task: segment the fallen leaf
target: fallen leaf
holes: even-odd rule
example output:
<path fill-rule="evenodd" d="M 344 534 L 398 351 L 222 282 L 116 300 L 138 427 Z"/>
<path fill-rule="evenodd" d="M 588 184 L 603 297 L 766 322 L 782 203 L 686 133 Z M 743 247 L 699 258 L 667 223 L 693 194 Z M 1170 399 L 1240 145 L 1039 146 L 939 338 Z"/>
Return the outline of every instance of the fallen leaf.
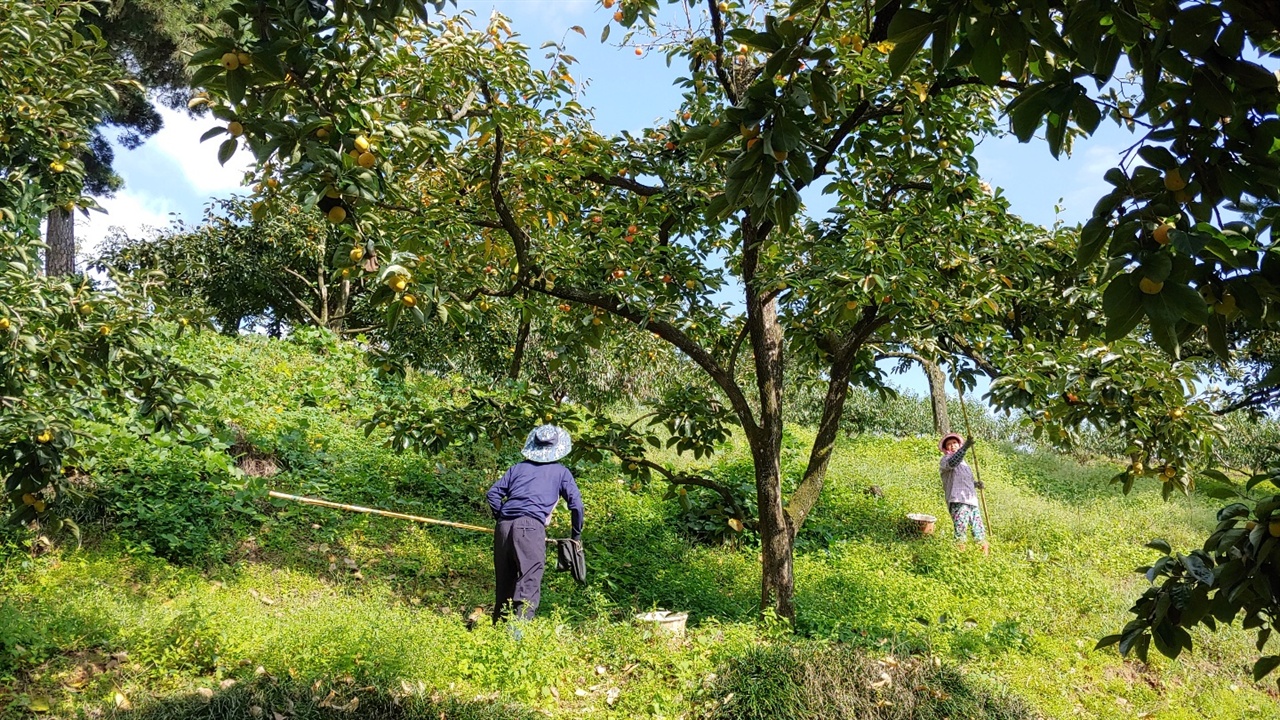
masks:
<path fill-rule="evenodd" d="M 580 697 L 584 697 L 588 695 L 588 691 L 587 691 L 582 688 L 576 688 L 574 692 L 575 696 Z"/>
<path fill-rule="evenodd" d="M 234 679 L 228 678 L 221 681 L 220 686 L 221 689 L 226 690 L 234 686 L 238 682 Z"/>
<path fill-rule="evenodd" d="M 250 715 L 256 718 L 263 716 L 263 710 L 260 706 L 252 705 L 249 710 Z"/>
<path fill-rule="evenodd" d="M 620 696 L 620 690 L 616 688 L 610 688 L 606 694 L 606 703 L 611 706 L 616 703 Z"/>
<path fill-rule="evenodd" d="M 113 698 L 116 708 L 122 710 L 131 710 L 132 706 L 127 697 L 121 692 L 117 690 L 113 693 Z"/>
<path fill-rule="evenodd" d="M 323 708 L 333 707 L 333 698 L 336 697 L 336 690 L 330 690 L 329 694 L 318 704 L 318 707 Z M 320 683 L 317 681 L 317 685 Z"/>
<path fill-rule="evenodd" d="M 605 666 L 601 665 L 596 665 L 595 670 L 596 674 L 602 676 L 606 674 L 607 670 Z"/>
<path fill-rule="evenodd" d="M 214 694 L 211 688 L 203 687 L 197 690 L 197 693 L 206 703 L 211 702 Z"/>
<path fill-rule="evenodd" d="M 33 712 L 40 713 L 49 712 L 53 703 L 50 698 L 46 696 L 32 696 L 28 703 L 28 709 Z"/>

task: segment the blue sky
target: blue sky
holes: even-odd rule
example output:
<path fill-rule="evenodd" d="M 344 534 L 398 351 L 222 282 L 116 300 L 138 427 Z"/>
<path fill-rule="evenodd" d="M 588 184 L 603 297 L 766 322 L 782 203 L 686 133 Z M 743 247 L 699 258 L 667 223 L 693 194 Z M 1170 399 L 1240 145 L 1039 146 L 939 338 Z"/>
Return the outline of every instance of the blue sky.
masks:
<path fill-rule="evenodd" d="M 562 42 L 580 62 L 572 72 L 583 86 L 583 105 L 594 108 L 598 127 L 604 132 L 641 129 L 657 118 L 669 117 L 679 105 L 680 92 L 671 84 L 681 68 L 668 68 L 661 54 L 635 55 L 633 46 L 620 48 L 614 44 L 622 35 L 616 26 L 609 45 L 599 43 L 600 32 L 612 15 L 593 0 L 491 0 L 487 2 L 458 1 L 458 8 L 475 12 L 474 25 L 482 27 L 493 10 L 506 15 L 531 51 L 535 64 L 541 56 L 537 48 L 546 40 Z M 250 156 L 242 152 L 221 168 L 215 158 L 217 142 L 199 144 L 199 136 L 213 124 L 211 118 L 192 120 L 181 113 L 165 111 L 165 128 L 138 150 L 118 152 L 117 168 L 127 183 L 123 191 L 100 202 L 109 213 L 79 220 L 78 233 L 85 253 L 91 253 L 114 225 L 136 234 L 146 227 L 163 227 L 176 217 L 195 224 L 209 199 L 237 192 Z M 1104 121 L 1097 135 L 1078 144 L 1072 157 L 1054 161 L 1044 143 L 1037 140 L 1023 146 L 1012 139 L 986 139 L 977 152 L 982 178 L 1005 193 L 1016 213 L 1033 222 L 1047 225 L 1058 219 L 1071 223 L 1083 221 L 1106 188 L 1101 175 L 1119 161 L 1119 153 L 1134 141 L 1130 134 Z M 922 373 L 915 372 L 895 378 L 895 383 L 913 393 L 927 392 Z M 569 29 L 576 25 L 583 28 L 586 38 Z"/>

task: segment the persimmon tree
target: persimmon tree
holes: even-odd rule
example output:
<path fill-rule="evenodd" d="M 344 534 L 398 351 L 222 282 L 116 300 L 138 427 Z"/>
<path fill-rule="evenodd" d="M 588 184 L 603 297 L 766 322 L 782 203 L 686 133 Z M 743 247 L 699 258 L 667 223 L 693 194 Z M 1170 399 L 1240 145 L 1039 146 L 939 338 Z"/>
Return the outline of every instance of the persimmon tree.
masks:
<path fill-rule="evenodd" d="M 166 357 L 162 349 L 167 332 L 157 322 L 156 307 L 164 307 L 163 278 L 153 275 L 117 276 L 110 291 L 86 277 L 45 278 L 40 275 L 40 221 L 52 207 L 79 203 L 85 169 L 74 150 L 103 119 L 115 100 L 120 82 L 99 38 L 81 32 L 83 15 L 94 11 L 93 3 L 9 3 L 0 8 L 0 52 L 6 60 L 0 68 L 0 475 L 4 484 L 3 502 L 11 521 L 58 520 L 55 503 L 74 491 L 79 468 L 88 462 L 82 420 L 125 408 L 168 428 L 181 421 L 190 404 L 181 391 L 195 376 Z"/>
<path fill-rule="evenodd" d="M 192 228 L 180 222 L 148 236 L 131 236 L 119 233 L 109 238 L 101 262 L 127 272 L 160 271 L 168 278 L 168 287 L 175 296 L 190 298 L 194 308 L 206 309 L 215 317 L 222 333 L 236 335 L 246 321 L 280 332 L 286 326 L 314 325 L 342 334 L 368 324 L 352 321 L 364 289 L 349 269 L 345 275 L 337 267 L 328 224 L 312 212 L 304 212 L 295 205 L 282 204 L 271 213 L 242 196 L 210 202 L 200 223 Z M 348 246 L 341 247 L 343 267 L 359 260 Z"/>
<path fill-rule="evenodd" d="M 1242 351 L 1262 359 L 1277 330 L 1275 304 L 1280 265 L 1274 240 L 1280 161 L 1274 150 L 1280 131 L 1280 88 L 1266 61 L 1280 52 L 1280 8 L 1273 3 L 1226 0 L 1186 3 L 1172 1 L 991 3 L 975 2 L 902 2 L 889 25 L 899 69 L 920 53 L 936 68 L 963 70 L 990 87 L 1013 81 L 1021 86 L 1007 109 L 1013 130 L 1026 142 L 1041 130 L 1055 156 L 1108 118 L 1134 131 L 1135 142 L 1105 177 L 1113 189 L 1100 199 L 1082 232 L 1079 260 L 1106 257 L 1103 339 L 1118 340 L 1139 330 L 1179 362 L 1187 345 L 1209 348 L 1229 375 Z M 1133 606 L 1134 620 L 1101 643 L 1145 658 L 1150 644 L 1171 657 L 1192 646 L 1188 627 L 1243 619 L 1244 627 L 1257 630 L 1257 680 L 1280 666 L 1280 655 L 1265 652 L 1280 606 L 1274 559 L 1280 545 L 1280 496 L 1257 488 L 1275 479 L 1272 473 L 1256 474 L 1241 486 L 1213 472 L 1220 484 L 1218 492 L 1239 499 L 1219 512 L 1220 524 L 1201 549 L 1177 554 L 1161 539 L 1150 545 L 1163 555 L 1144 572 L 1153 584 Z M 1241 395 L 1215 410 L 1224 413 L 1246 407 L 1274 407 L 1280 372 L 1251 373 L 1246 367 Z M 1163 424 L 1165 443 L 1185 443 L 1177 429 L 1195 408 L 1173 408 L 1172 422 Z M 1235 210 L 1252 207 L 1259 210 L 1242 218 Z M 1095 369 L 1106 374 L 1106 354 Z"/>
<path fill-rule="evenodd" d="M 500 15 L 476 29 L 464 15 L 422 23 L 394 15 L 404 3 L 352 2 L 321 14 L 302 2 L 235 4 L 192 61 L 223 138 L 220 158 L 247 146 L 264 174 L 334 225 L 336 233 L 364 255 L 358 269 L 378 284 L 369 300 L 386 308 L 387 324 L 410 319 L 437 322 L 477 312 L 497 299 L 548 306 L 582 319 L 582 343 L 616 332 L 646 332 L 684 354 L 716 392 L 661 405 L 655 420 L 684 435 L 684 449 L 705 453 L 735 424 L 744 433 L 754 460 L 762 556 L 762 606 L 793 616 L 793 540 L 819 498 L 850 383 L 878 384 L 876 348 L 947 332 L 978 350 L 1010 333 L 1006 324 L 1018 299 L 1041 292 L 1034 281 L 1050 245 L 979 184 L 972 153 L 976 136 L 992 131 L 1007 88 L 989 89 L 962 73 L 930 71 L 922 60 L 899 68 L 885 17 L 865 15 L 861 4 L 805 2 L 724 10 L 715 3 L 693 7 L 684 26 L 646 29 L 657 3 L 623 2 L 614 20 L 627 41 L 687 64 L 684 102 L 674 117 L 638 133 L 602 137 L 577 99 L 573 58 L 553 42 L 539 68 Z M 805 374 L 828 388 L 808 468 L 792 494 L 784 496 L 780 467 L 784 372 Z M 420 409 L 396 442 L 437 447 L 509 424 L 507 412 L 470 424 L 462 419 L 495 403 L 469 400 L 431 420 Z M 647 472 L 642 431 L 612 429 L 629 472 Z M 801 190 L 824 189 L 834 206 L 827 214 L 804 207 Z M 738 298 L 721 305 L 720 291 Z M 850 29 L 866 22 L 865 37 Z"/>

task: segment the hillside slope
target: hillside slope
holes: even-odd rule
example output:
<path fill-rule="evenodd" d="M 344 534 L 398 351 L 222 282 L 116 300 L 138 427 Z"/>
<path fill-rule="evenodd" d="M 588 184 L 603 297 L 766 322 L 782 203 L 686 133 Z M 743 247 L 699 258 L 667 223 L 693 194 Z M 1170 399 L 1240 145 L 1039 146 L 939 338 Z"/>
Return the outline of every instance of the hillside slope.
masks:
<path fill-rule="evenodd" d="M 1105 481 L 1115 470 L 979 444 L 994 539 L 991 558 L 953 547 L 938 486 L 934 439 L 842 438 L 823 499 L 797 540 L 797 636 L 756 615 L 760 571 L 749 535 L 704 545 L 707 497 L 665 498 L 665 487 L 625 485 L 611 464 L 576 466 L 587 507 L 588 587 L 549 573 L 539 616 L 521 642 L 483 622 L 470 632 L 463 621 L 473 608 L 491 602 L 490 536 L 260 499 L 262 487 L 485 525 L 480 493 L 518 448 L 472 447 L 434 458 L 393 454 L 358 427 L 386 393 L 405 391 L 366 367 L 357 349 L 306 333 L 291 341 L 199 335 L 176 349 L 182 358 L 217 378 L 193 396 L 205 409 L 203 447 L 188 449 L 122 426 L 95 473 L 94 495 L 78 510 L 87 543 L 47 547 L 10 531 L 0 578 L 0 717 L 50 716 L 193 717 L 402 717 L 692 717 L 1147 718 L 1266 717 L 1276 709 L 1274 686 L 1251 683 L 1252 641 L 1239 628 L 1197 636 L 1195 653 L 1146 665 L 1091 648 L 1098 638 L 1121 627 L 1143 580 L 1131 570 L 1153 556 L 1141 543 L 1163 536 L 1177 548 L 1191 548 L 1213 523 L 1212 506 L 1196 501 L 1163 502 L 1149 485 L 1124 498 Z M 631 622 L 635 612 L 658 607 L 690 611 L 690 632 L 683 641 L 666 640 Z M 718 479 L 733 486 L 750 486 L 750 462 L 741 443 L 730 443 L 709 464 Z M 906 532 L 905 513 L 928 512 L 941 518 L 938 536 L 921 538 Z M 786 472 L 793 480 L 802 471 L 807 430 L 788 435 Z M 226 450 L 251 453 L 254 479 L 227 472 Z M 445 380 L 418 379 L 409 390 L 433 398 L 450 392 Z M 550 534 L 567 535 L 567 514 L 559 511 Z"/>

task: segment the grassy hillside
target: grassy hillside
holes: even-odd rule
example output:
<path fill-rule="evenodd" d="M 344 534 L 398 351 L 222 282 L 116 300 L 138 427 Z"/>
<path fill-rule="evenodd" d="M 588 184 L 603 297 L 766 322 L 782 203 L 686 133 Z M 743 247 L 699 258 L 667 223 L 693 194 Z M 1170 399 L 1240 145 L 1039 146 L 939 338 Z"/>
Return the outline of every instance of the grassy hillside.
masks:
<path fill-rule="evenodd" d="M 401 391 L 365 367 L 357 350 L 305 334 L 294 341 L 204 336 L 187 340 L 178 353 L 216 378 L 196 399 L 209 411 L 193 450 L 119 426 L 79 511 L 87 542 L 79 549 L 9 532 L 0 573 L 0 717 L 441 717 L 457 718 L 592 717 L 1144 718 L 1265 717 L 1276 709 L 1274 686 L 1251 683 L 1252 639 L 1237 628 L 1197 636 L 1194 654 L 1148 665 L 1091 649 L 1098 638 L 1121 627 L 1143 581 L 1131 570 L 1154 556 L 1141 544 L 1154 536 L 1188 549 L 1212 526 L 1212 506 L 1198 501 L 1163 503 L 1150 485 L 1125 498 L 1105 482 L 1114 469 L 979 445 L 994 535 L 991 558 L 953 548 L 944 519 L 935 538 L 905 533 L 904 513 L 927 512 L 943 518 L 933 439 L 844 438 L 837 447 L 824 497 L 800 536 L 796 568 L 799 635 L 756 617 L 759 571 L 750 537 L 715 545 L 696 543 L 701 497 L 692 492 L 689 513 L 660 486 L 632 487 L 609 465 L 576 467 L 587 506 L 588 587 L 549 573 L 538 618 L 520 642 L 482 622 L 469 632 L 463 621 L 472 608 L 492 601 L 489 536 L 257 499 L 260 486 L 485 525 L 480 492 L 518 449 L 484 447 L 435 458 L 392 454 L 357 427 L 386 393 Z M 670 641 L 632 623 L 634 612 L 656 607 L 690 611 L 689 637 Z M 722 482 L 750 485 L 750 465 L 743 445 L 731 443 L 710 463 Z M 246 481 L 227 469 L 227 449 L 252 450 L 256 470 L 275 467 L 273 477 Z M 810 436 L 798 429 L 787 437 L 787 475 L 798 478 Z M 423 379 L 410 390 L 437 398 L 450 390 L 446 381 Z M 567 534 L 567 515 L 560 511 L 551 534 Z"/>

